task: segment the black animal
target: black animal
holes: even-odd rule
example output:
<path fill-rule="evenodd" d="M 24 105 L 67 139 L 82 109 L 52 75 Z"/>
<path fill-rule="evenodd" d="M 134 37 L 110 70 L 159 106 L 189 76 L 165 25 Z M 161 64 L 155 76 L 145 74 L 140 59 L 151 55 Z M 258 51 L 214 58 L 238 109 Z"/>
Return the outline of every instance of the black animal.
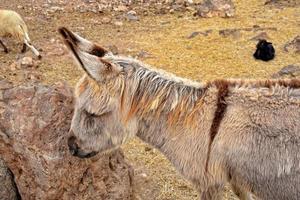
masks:
<path fill-rule="evenodd" d="M 257 49 L 253 55 L 256 59 L 261 59 L 259 60 L 267 61 L 272 60 L 275 56 L 275 50 L 272 44 L 273 43 L 268 42 L 265 40 L 260 40 L 256 46 Z"/>

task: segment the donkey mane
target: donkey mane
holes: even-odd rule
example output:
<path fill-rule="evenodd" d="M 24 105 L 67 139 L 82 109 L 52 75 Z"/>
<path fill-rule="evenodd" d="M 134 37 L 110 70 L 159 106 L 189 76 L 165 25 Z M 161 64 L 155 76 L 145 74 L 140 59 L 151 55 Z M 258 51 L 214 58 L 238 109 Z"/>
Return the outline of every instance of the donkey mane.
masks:
<path fill-rule="evenodd" d="M 157 117 L 161 116 L 161 114 L 168 114 L 168 119 L 169 125 L 176 125 L 176 123 L 182 123 L 194 127 L 196 121 L 194 120 L 197 113 L 204 103 L 203 100 L 206 91 L 210 88 L 215 87 L 217 90 L 215 118 L 212 125 L 211 132 L 212 138 L 218 130 L 218 125 L 223 117 L 227 106 L 226 103 L 226 98 L 232 88 L 270 88 L 278 86 L 294 89 L 300 88 L 300 79 L 283 79 L 273 80 L 271 79 L 261 80 L 220 79 L 201 83 L 178 77 L 163 70 L 153 68 L 150 66 L 132 58 L 118 56 L 113 58 L 113 61 L 125 68 L 130 67 L 132 71 L 128 76 L 129 83 L 124 83 L 129 85 L 132 87 L 131 94 L 126 94 L 126 96 L 130 96 L 131 100 L 129 101 L 130 107 L 126 121 L 136 114 L 142 117 L 148 114 L 152 114 Z"/>
<path fill-rule="evenodd" d="M 130 106 L 126 121 L 136 114 L 137 114 L 143 117 L 148 114 L 152 114 L 156 117 L 158 117 L 162 114 L 168 114 L 168 119 L 169 125 L 174 125 L 184 116 L 190 115 L 194 112 L 196 105 L 202 104 L 201 99 L 206 89 L 206 84 L 203 84 L 186 79 L 178 77 L 173 74 L 157 69 L 151 67 L 133 59 L 119 57 L 113 61 L 124 67 L 131 66 L 131 73 L 127 75 L 129 81 L 125 84 L 130 84 L 131 90 L 131 94 L 126 94 L 126 96 L 130 96 L 131 98 L 129 102 Z"/>

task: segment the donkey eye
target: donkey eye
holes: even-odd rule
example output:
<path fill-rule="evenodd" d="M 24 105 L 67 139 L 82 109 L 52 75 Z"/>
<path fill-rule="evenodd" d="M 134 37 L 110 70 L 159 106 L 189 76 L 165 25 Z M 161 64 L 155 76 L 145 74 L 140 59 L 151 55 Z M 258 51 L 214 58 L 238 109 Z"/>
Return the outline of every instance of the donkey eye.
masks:
<path fill-rule="evenodd" d="M 89 117 L 97 117 L 98 115 L 94 113 L 89 112 L 86 110 L 84 110 L 85 115 L 87 115 Z"/>
<path fill-rule="evenodd" d="M 97 118 L 105 116 L 110 113 L 110 112 L 99 114 L 92 113 L 87 111 L 88 110 L 84 110 L 85 114 L 89 117 L 91 118 L 95 118 L 99 117 Z"/>

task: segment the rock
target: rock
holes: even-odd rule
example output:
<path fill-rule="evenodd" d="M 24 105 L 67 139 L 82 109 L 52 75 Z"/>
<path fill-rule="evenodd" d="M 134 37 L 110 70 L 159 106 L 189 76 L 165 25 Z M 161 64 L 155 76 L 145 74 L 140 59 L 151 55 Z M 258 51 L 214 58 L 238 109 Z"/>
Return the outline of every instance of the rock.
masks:
<path fill-rule="evenodd" d="M 111 18 L 107 17 L 103 17 L 101 20 L 102 23 L 105 24 L 109 24 L 111 22 Z"/>
<path fill-rule="evenodd" d="M 128 9 L 126 6 L 122 5 L 119 6 L 114 8 L 114 11 L 123 12 L 127 11 Z"/>
<path fill-rule="evenodd" d="M 115 55 L 119 54 L 119 51 L 117 46 L 115 45 L 109 45 L 108 48 L 109 52 L 110 51 Z"/>
<path fill-rule="evenodd" d="M 216 16 L 225 17 L 233 17 L 235 12 L 235 8 L 233 2 L 230 0 L 205 0 L 204 2 L 197 7 L 197 12 L 193 15 L 196 15 L 202 17 L 208 17 L 208 18 Z"/>
<path fill-rule="evenodd" d="M 5 79 L 4 79 L 0 77 L 0 90 L 9 89 L 13 87 L 13 84 Z"/>
<path fill-rule="evenodd" d="M 123 22 L 119 21 L 117 21 L 113 23 L 115 24 L 113 25 L 119 26 L 123 26 Z"/>
<path fill-rule="evenodd" d="M 296 53 L 300 53 L 300 35 L 298 36 L 296 36 L 292 41 L 288 42 L 284 45 L 284 49 L 287 53 L 288 52 L 292 51 Z"/>
<path fill-rule="evenodd" d="M 280 70 L 280 71 L 272 75 L 272 78 L 283 78 L 283 77 L 287 78 L 291 78 L 300 77 L 300 65 L 289 65 L 284 67 Z"/>
<path fill-rule="evenodd" d="M 132 199 L 132 168 L 126 162 L 120 149 L 105 155 L 98 155 L 90 159 L 80 159 L 70 155 L 66 142 L 70 125 L 73 109 L 73 96 L 71 88 L 63 83 L 61 83 L 50 87 L 39 84 L 27 84 L 14 87 L 9 86 L 3 87 L 8 89 L 1 89 L 2 97 L 0 101 L 0 155 L 14 175 L 16 184 L 22 199 L 72 199 L 76 200 L 95 199 L 111 200 L 120 199 L 125 200 Z"/>
<path fill-rule="evenodd" d="M 145 146 L 145 151 L 148 152 L 146 151 L 151 151 L 153 149 L 151 147 L 147 146 Z"/>
<path fill-rule="evenodd" d="M 63 12 L 64 10 L 64 8 L 56 6 L 54 6 L 48 9 L 47 10 L 48 13 L 50 13 Z"/>
<path fill-rule="evenodd" d="M 147 52 L 148 51 L 142 50 L 136 55 L 137 60 L 138 59 L 153 58 L 154 56 Z"/>
<path fill-rule="evenodd" d="M 186 38 L 191 39 L 199 35 L 200 34 L 204 36 L 208 36 L 208 34 L 209 34 L 213 31 L 211 30 L 207 30 L 203 32 L 199 31 L 192 32 L 192 33 Z"/>
<path fill-rule="evenodd" d="M 186 10 L 190 12 L 195 12 L 195 8 L 190 6 L 189 6 L 185 8 L 187 9 Z"/>
<path fill-rule="evenodd" d="M 270 39 L 270 38 L 266 32 L 262 32 L 257 35 L 251 38 L 251 40 L 264 40 L 262 39 L 266 40 Z"/>
<path fill-rule="evenodd" d="M 130 11 L 126 14 L 126 19 L 129 21 L 138 21 L 139 19 L 136 12 L 132 10 Z"/>
<path fill-rule="evenodd" d="M 0 199 L 3 200 L 18 200 L 20 199 L 20 195 L 18 192 L 18 190 L 14 181 L 14 179 L 13 175 L 10 170 L 6 165 L 4 161 L 0 158 L 0 181 L 1 185 L 0 190 Z"/>
<path fill-rule="evenodd" d="M 222 29 L 224 30 L 220 30 L 219 33 L 221 35 L 224 37 L 227 37 L 232 36 L 232 37 L 237 39 L 238 38 L 240 37 L 240 33 L 241 34 L 239 29 Z"/>
<path fill-rule="evenodd" d="M 39 73 L 35 71 L 27 70 L 22 73 L 23 77 L 22 76 L 23 80 L 34 82 L 38 82 L 42 80 L 42 75 Z"/>
<path fill-rule="evenodd" d="M 32 57 L 24 57 L 20 59 L 17 63 L 19 69 L 24 69 L 29 68 L 36 67 L 36 66 L 34 62 Z"/>
<path fill-rule="evenodd" d="M 298 6 L 300 5 L 300 1 L 298 0 L 267 0 L 265 3 L 265 5 L 273 5 L 281 7 L 283 6 L 290 7 Z"/>
<path fill-rule="evenodd" d="M 195 37 L 201 33 L 197 31 L 192 33 L 186 38 L 190 39 Z"/>

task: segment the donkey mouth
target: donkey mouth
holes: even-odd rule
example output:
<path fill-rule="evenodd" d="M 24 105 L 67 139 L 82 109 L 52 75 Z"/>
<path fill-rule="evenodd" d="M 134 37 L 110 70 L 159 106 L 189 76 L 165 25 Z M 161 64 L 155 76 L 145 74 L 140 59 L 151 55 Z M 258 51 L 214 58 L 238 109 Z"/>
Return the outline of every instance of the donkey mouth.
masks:
<path fill-rule="evenodd" d="M 81 158 L 90 158 L 98 154 L 99 153 L 95 151 L 89 152 L 90 153 L 85 152 L 81 149 L 80 148 L 75 141 L 75 137 L 70 137 L 68 141 L 69 150 L 72 156 L 73 156 Z"/>

